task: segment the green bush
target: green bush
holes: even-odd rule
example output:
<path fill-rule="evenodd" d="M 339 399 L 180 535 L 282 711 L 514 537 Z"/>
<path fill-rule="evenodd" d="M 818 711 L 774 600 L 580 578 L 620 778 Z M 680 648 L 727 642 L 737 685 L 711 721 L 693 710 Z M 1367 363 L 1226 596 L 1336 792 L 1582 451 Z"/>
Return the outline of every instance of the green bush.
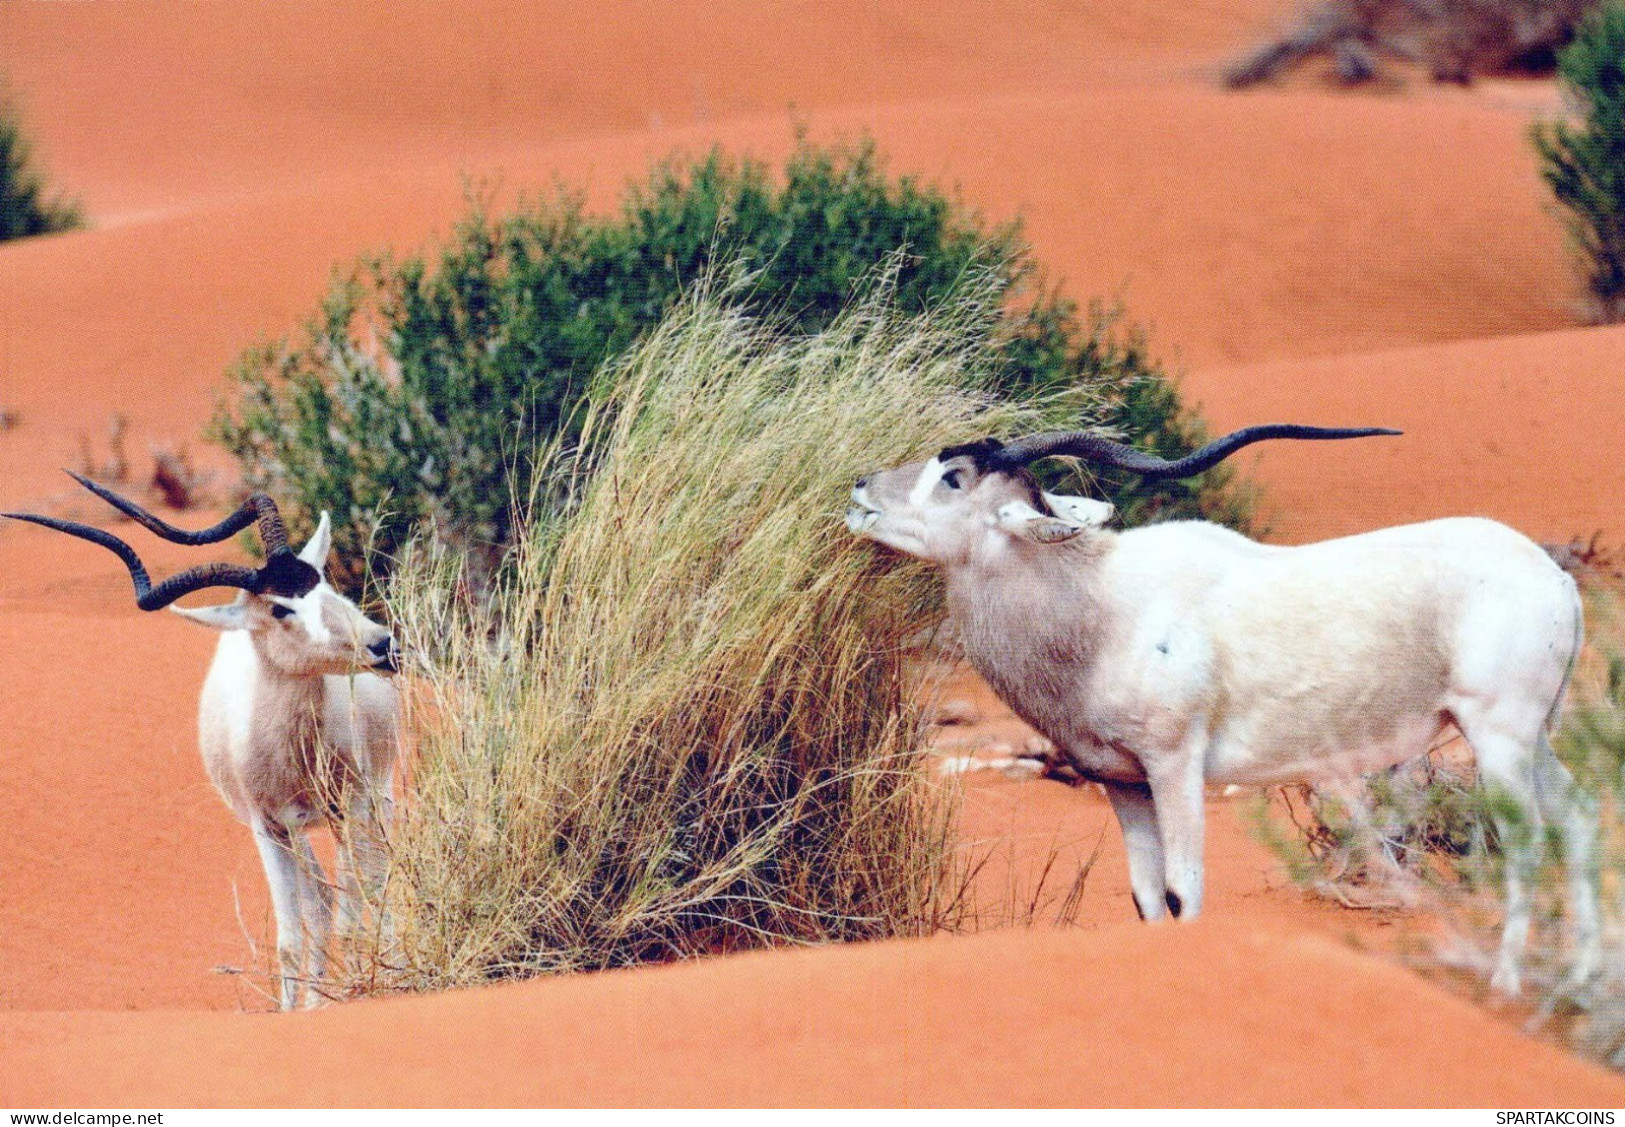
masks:
<path fill-rule="evenodd" d="M 42 177 L 30 164 L 30 147 L 23 135 L 15 107 L 4 95 L 3 85 L 0 85 L 0 241 L 71 229 L 82 224 L 78 209 L 58 196 L 48 199 Z"/>
<path fill-rule="evenodd" d="M 1559 121 L 1535 125 L 1532 138 L 1542 160 L 1542 175 L 1567 213 L 1567 226 L 1584 259 L 1587 281 L 1602 321 L 1625 321 L 1625 4 L 1616 0 L 1599 8 L 1583 23 L 1573 42 L 1559 55 L 1559 82 L 1580 119 L 1574 124 Z"/>
<path fill-rule="evenodd" d="M 589 218 L 578 195 L 562 190 L 501 221 L 476 202 L 437 260 L 381 258 L 361 265 L 335 287 L 301 344 L 274 343 L 248 353 L 233 369 L 239 397 L 219 410 L 210 433 L 241 461 L 249 484 L 277 493 L 297 526 L 324 508 L 333 512 L 338 557 L 352 568 L 342 579 L 353 589 L 365 571 L 380 574 L 419 524 L 469 557 L 476 584 L 487 580 L 512 542 L 512 499 L 530 495 L 537 452 L 553 441 L 574 442 L 580 408 L 600 367 L 653 327 L 685 290 L 723 261 L 745 272 L 733 292 L 743 311 L 768 312 L 794 332 L 818 332 L 902 250 L 890 281 L 903 312 L 920 312 L 949 300 L 972 277 L 991 271 L 1005 312 L 992 326 L 996 391 L 1056 395 L 1057 421 L 1072 390 L 1105 391 L 1111 402 L 1102 419 L 1150 450 L 1177 456 L 1201 441 L 1202 432 L 1136 338 L 1099 310 L 1084 314 L 1043 282 L 1015 223 L 990 229 L 946 194 L 908 178 L 888 179 L 871 142 L 826 150 L 801 140 L 778 179 L 763 164 L 714 151 L 699 159 L 670 159 L 629 190 L 616 216 Z M 1240 524 L 1247 501 L 1217 469 L 1202 479 L 1152 487 L 1128 475 L 1100 483 L 1130 522 L 1200 514 Z"/>

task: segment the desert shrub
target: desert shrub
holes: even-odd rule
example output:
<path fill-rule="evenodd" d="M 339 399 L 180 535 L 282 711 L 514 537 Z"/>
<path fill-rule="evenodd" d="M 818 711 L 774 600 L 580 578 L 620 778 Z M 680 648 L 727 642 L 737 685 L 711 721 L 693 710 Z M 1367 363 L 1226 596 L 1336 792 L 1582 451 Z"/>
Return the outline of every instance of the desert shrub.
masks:
<path fill-rule="evenodd" d="M 1435 758 L 1375 775 L 1362 786 L 1316 793 L 1275 792 L 1275 813 L 1262 818 L 1264 833 L 1300 884 L 1354 906 L 1402 905 L 1424 910 L 1442 924 L 1443 939 L 1417 949 L 1414 962 L 1424 970 L 1446 972 L 1472 990 L 1484 989 L 1498 948 L 1505 886 L 1505 858 L 1492 822 L 1496 814 L 1519 833 L 1517 812 L 1476 786 L 1475 772 L 1461 760 Z M 1546 826 L 1545 857 L 1536 883 L 1533 927 L 1524 965 L 1525 992 L 1546 1028 L 1576 1049 L 1619 1068 L 1625 1068 L 1625 594 L 1614 580 L 1597 580 L 1586 593 L 1589 638 L 1575 672 L 1562 725 L 1551 742 L 1597 810 L 1599 835 L 1596 865 L 1603 915 L 1601 973 L 1584 985 L 1570 981 L 1573 951 L 1567 931 L 1569 892 L 1562 839 L 1554 827 Z"/>
<path fill-rule="evenodd" d="M 32 164 L 31 147 L 23 134 L 18 112 L 13 102 L 6 97 L 4 85 L 0 82 L 0 241 L 65 230 L 79 226 L 82 220 L 78 208 L 58 195 L 49 195 L 42 176 Z"/>
<path fill-rule="evenodd" d="M 416 746 L 390 842 L 391 874 L 384 902 L 394 926 L 356 954 L 349 990 L 422 989 L 521 975 L 602 968 L 746 947 L 925 934 L 953 922 L 963 878 L 952 844 L 946 791 L 916 764 L 920 719 L 903 677 L 904 640 L 941 611 L 927 570 L 848 535 L 840 518 L 859 474 L 992 429 L 1029 423 L 1034 413 L 989 394 L 1001 357 L 989 334 L 1002 284 L 990 276 L 941 309 L 904 316 L 890 282 L 810 336 L 753 316 L 701 289 L 610 366 L 579 426 L 593 456 L 556 452 L 542 470 L 543 489 L 580 476 L 568 507 L 539 506 L 517 525 L 516 562 L 490 603 L 457 581 L 465 559 L 425 541 L 409 552 L 391 581 L 392 620 L 418 667 L 407 688 Z"/>
<path fill-rule="evenodd" d="M 1201 429 L 1135 336 L 1098 309 L 1084 312 L 1043 283 L 1017 225 L 988 227 L 936 188 L 886 175 L 871 143 L 824 149 L 802 140 L 777 178 L 761 163 L 715 152 L 698 159 L 674 158 L 629 189 L 617 215 L 589 218 L 578 196 L 562 190 L 506 219 L 494 220 L 477 204 L 433 263 L 421 256 L 365 262 L 335 286 L 300 344 L 274 343 L 248 353 L 235 367 L 236 402 L 221 405 L 211 432 L 241 461 L 248 483 L 277 493 L 296 527 L 331 509 L 338 552 L 355 570 L 340 579 L 353 589 L 364 567 L 379 575 L 419 525 L 468 557 L 476 578 L 490 574 L 513 539 L 512 499 L 532 492 L 537 450 L 580 434 L 579 410 L 601 365 L 654 326 L 683 293 L 718 262 L 729 262 L 749 276 L 735 296 L 745 310 L 770 313 L 796 331 L 817 332 L 902 249 L 891 283 L 900 309 L 917 312 L 949 299 L 970 277 L 995 279 L 1002 315 L 977 329 L 989 335 L 993 387 L 1023 395 L 1085 385 L 1110 393 L 1101 421 L 1162 454 L 1181 454 L 1201 441 Z M 1242 524 L 1249 502 L 1221 469 L 1193 481 L 1152 485 L 1126 474 L 1102 483 L 1129 521 L 1202 515 Z"/>
<path fill-rule="evenodd" d="M 1427 885 L 1444 880 L 1461 889 L 1496 884 L 1488 869 L 1501 860 L 1484 793 L 1477 787 L 1476 770 L 1437 753 L 1359 780 L 1281 788 L 1268 793 L 1259 811 L 1259 829 L 1286 862 L 1296 882 L 1349 907 L 1416 907 L 1428 898 Z"/>
<path fill-rule="evenodd" d="M 1577 24 L 1599 0 L 1319 0 L 1303 7 L 1293 26 L 1277 39 L 1260 46 L 1227 66 L 1222 77 L 1227 85 L 1237 89 L 1265 81 L 1316 56 L 1330 58 L 1337 80 L 1353 85 L 1382 77 L 1381 56 L 1424 64 L 1436 81 L 1468 82 L 1476 75 L 1512 70 L 1550 69 L 1555 52 L 1569 40 Z"/>
<path fill-rule="evenodd" d="M 1600 7 L 1582 26 L 1573 43 L 1561 53 L 1558 66 L 1561 87 L 1579 119 L 1574 123 L 1555 121 L 1535 125 L 1532 136 L 1542 163 L 1541 173 L 1567 215 L 1567 228 L 1581 255 L 1590 292 L 1602 321 L 1625 321 L 1625 4 L 1615 0 Z"/>

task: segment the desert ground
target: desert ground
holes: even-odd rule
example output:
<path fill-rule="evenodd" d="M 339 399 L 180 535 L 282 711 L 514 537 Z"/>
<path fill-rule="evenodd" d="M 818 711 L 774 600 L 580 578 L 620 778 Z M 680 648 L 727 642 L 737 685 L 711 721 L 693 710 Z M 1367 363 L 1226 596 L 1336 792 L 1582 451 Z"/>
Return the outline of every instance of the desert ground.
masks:
<path fill-rule="evenodd" d="M 52 180 L 81 199 L 87 230 L 0 245 L 0 403 L 20 420 L 0 436 L 0 508 L 94 513 L 61 473 L 124 412 L 131 457 L 182 443 L 223 481 L 230 468 L 199 439 L 231 360 L 251 343 L 296 331 L 338 267 L 371 250 L 430 246 L 463 211 L 465 182 L 485 183 L 506 202 L 563 178 L 603 207 L 653 158 L 714 143 L 777 160 L 802 123 L 818 141 L 872 133 L 892 168 L 951 186 L 991 221 L 1021 216 L 1039 259 L 1074 298 L 1120 300 L 1216 430 L 1272 420 L 1404 428 L 1404 440 L 1250 452 L 1236 461 L 1263 487 L 1274 539 L 1289 543 L 1448 514 L 1490 515 L 1545 541 L 1622 533 L 1625 329 L 1584 327 L 1571 262 L 1526 140 L 1530 120 L 1559 106 L 1550 80 L 1494 79 L 1455 89 L 1411 81 L 1378 92 L 1329 90 L 1310 75 L 1241 95 L 1218 88 L 1216 66 L 1283 20 L 1289 0 L 1017 0 L 1010 3 L 705 0 L 567 2 L 293 0 L 263 7 L 171 0 L 142 3 L 0 3 L 0 61 Z M 0 531 L 0 1106 L 760 1104 L 1616 1106 L 1625 1083 L 1407 969 L 1389 956 L 1404 919 L 1306 899 L 1250 834 L 1244 801 L 1213 800 L 1208 912 L 1195 924 L 1147 928 L 1134 920 L 1120 838 L 1103 799 L 1050 781 L 976 780 L 963 826 L 968 839 L 1006 843 L 1015 882 L 1051 848 L 1072 859 L 1100 848 L 1077 927 L 780 952 L 274 1015 L 248 975 L 269 932 L 266 890 L 251 840 L 208 787 L 195 751 L 195 699 L 214 636 L 133 608 L 127 578 L 103 551 L 11 524 Z M 1020 738 L 1012 720 L 975 687 L 970 739 Z M 155 572 L 193 562 L 184 549 L 142 541 Z"/>

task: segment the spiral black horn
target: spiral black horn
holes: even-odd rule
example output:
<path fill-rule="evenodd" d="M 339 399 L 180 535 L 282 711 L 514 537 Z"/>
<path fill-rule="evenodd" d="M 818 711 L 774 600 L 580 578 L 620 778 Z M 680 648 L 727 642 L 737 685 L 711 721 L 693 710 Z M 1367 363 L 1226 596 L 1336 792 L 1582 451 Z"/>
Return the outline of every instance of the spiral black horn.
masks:
<path fill-rule="evenodd" d="M 84 487 L 163 539 L 180 544 L 199 546 L 223 541 L 253 523 L 258 522 L 258 532 L 267 557 L 289 550 L 286 530 L 274 500 L 264 493 L 255 493 L 249 496 L 236 511 L 214 526 L 194 532 L 175 527 L 131 501 L 72 471 L 65 471 Z"/>
<path fill-rule="evenodd" d="M 266 566 L 258 569 L 224 562 L 195 566 L 154 585 L 133 547 L 111 533 L 87 525 L 31 513 L 0 513 L 4 517 L 34 523 L 102 546 L 118 556 L 130 572 L 139 608 L 147 612 L 164 608 L 186 594 L 208 587 L 239 588 L 253 593 L 298 597 L 307 593 L 321 581 L 319 571 L 293 553 L 287 544 L 285 528 L 273 500 L 264 494 L 254 494 L 230 516 L 212 527 L 194 532 L 176 528 L 127 499 L 79 475 L 71 474 L 80 484 L 162 538 L 180 544 L 201 545 L 219 542 L 257 521 L 258 530 L 267 554 Z"/>
<path fill-rule="evenodd" d="M 1330 440 L 1378 436 L 1396 436 L 1403 432 L 1385 428 L 1326 428 L 1287 424 L 1268 424 L 1241 429 L 1215 441 L 1176 461 L 1169 461 L 1089 432 L 1049 432 L 991 448 L 985 458 L 991 468 L 1009 470 L 1049 456 L 1073 456 L 1095 464 L 1125 469 L 1148 478 L 1182 478 L 1201 473 L 1247 445 L 1271 439 Z"/>

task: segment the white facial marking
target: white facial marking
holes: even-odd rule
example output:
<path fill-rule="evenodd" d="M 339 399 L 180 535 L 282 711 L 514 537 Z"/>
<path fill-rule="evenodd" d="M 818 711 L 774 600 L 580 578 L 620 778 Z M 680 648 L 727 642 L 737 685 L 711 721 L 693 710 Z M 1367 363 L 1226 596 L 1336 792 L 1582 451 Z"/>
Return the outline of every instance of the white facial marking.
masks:
<path fill-rule="evenodd" d="M 331 634 L 322 612 L 322 599 L 323 583 L 304 596 L 296 598 L 271 595 L 265 597 L 274 604 L 291 610 L 310 641 L 322 645 L 331 639 Z"/>
<path fill-rule="evenodd" d="M 938 458 L 934 457 L 923 466 L 919 477 L 909 495 L 909 504 L 916 509 L 923 507 L 933 491 L 944 475 L 944 467 Z"/>
<path fill-rule="evenodd" d="M 319 644 L 324 644 L 331 640 L 332 635 L 324 616 L 322 602 L 322 592 L 324 584 L 315 589 L 301 601 L 305 604 L 299 612 L 301 620 L 311 640 Z"/>

